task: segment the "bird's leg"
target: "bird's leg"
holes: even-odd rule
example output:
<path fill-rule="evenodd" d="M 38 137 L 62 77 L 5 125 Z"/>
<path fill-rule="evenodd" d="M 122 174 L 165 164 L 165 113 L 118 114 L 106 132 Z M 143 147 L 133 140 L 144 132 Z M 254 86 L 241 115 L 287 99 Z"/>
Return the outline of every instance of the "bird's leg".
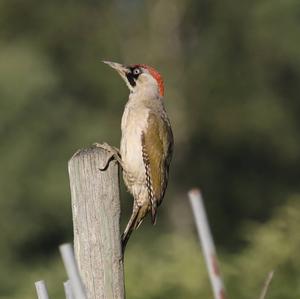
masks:
<path fill-rule="evenodd" d="M 101 144 L 99 143 L 94 143 L 93 145 L 97 147 L 101 148 L 105 150 L 110 154 L 104 166 L 105 167 L 100 168 L 101 172 L 102 171 L 106 170 L 112 160 L 115 160 L 121 167 L 124 171 L 124 165 L 122 160 L 121 157 L 119 149 L 110 145 L 106 143 Z"/>

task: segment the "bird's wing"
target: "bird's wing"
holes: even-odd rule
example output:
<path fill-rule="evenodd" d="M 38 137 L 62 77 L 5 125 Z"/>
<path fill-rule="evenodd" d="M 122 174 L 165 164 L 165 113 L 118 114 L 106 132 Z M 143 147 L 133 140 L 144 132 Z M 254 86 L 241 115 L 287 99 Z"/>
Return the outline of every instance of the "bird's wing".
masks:
<path fill-rule="evenodd" d="M 161 202 L 164 196 L 168 181 L 169 167 L 171 161 L 173 150 L 173 136 L 170 124 L 166 115 L 159 116 L 151 112 L 148 117 L 147 125 L 147 129 L 142 132 L 142 142 L 143 158 L 145 167 L 148 192 L 152 207 L 152 222 L 155 223 L 157 211 L 157 207 Z"/>

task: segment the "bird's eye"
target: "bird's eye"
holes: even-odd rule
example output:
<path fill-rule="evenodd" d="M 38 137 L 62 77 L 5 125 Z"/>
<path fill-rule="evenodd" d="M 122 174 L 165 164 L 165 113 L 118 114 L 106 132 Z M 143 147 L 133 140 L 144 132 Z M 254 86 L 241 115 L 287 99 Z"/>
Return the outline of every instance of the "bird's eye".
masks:
<path fill-rule="evenodd" d="M 139 75 L 141 72 L 139 68 L 135 68 L 133 71 L 134 76 L 135 75 Z"/>

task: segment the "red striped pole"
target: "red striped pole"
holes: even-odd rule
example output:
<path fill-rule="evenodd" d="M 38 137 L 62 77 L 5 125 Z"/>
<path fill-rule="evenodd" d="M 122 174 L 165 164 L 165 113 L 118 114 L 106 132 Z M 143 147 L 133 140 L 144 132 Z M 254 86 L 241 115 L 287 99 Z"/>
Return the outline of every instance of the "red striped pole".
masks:
<path fill-rule="evenodd" d="M 201 193 L 199 189 L 191 189 L 188 193 L 194 216 L 199 237 L 203 252 L 211 283 L 215 299 L 226 299 L 224 285 L 220 274 L 216 252 L 216 251 L 209 225 Z"/>

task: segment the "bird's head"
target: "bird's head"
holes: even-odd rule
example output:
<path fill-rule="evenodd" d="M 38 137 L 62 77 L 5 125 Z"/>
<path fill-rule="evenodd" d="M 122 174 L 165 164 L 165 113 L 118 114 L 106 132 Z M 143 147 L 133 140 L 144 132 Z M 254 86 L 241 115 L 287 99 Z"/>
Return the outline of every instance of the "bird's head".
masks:
<path fill-rule="evenodd" d="M 126 83 L 128 87 L 131 92 L 136 92 L 142 90 L 148 89 L 152 89 L 153 91 L 158 93 L 161 98 L 164 94 L 164 85 L 162 76 L 153 68 L 144 64 L 138 64 L 126 66 L 115 62 L 102 61 L 117 71 Z"/>

